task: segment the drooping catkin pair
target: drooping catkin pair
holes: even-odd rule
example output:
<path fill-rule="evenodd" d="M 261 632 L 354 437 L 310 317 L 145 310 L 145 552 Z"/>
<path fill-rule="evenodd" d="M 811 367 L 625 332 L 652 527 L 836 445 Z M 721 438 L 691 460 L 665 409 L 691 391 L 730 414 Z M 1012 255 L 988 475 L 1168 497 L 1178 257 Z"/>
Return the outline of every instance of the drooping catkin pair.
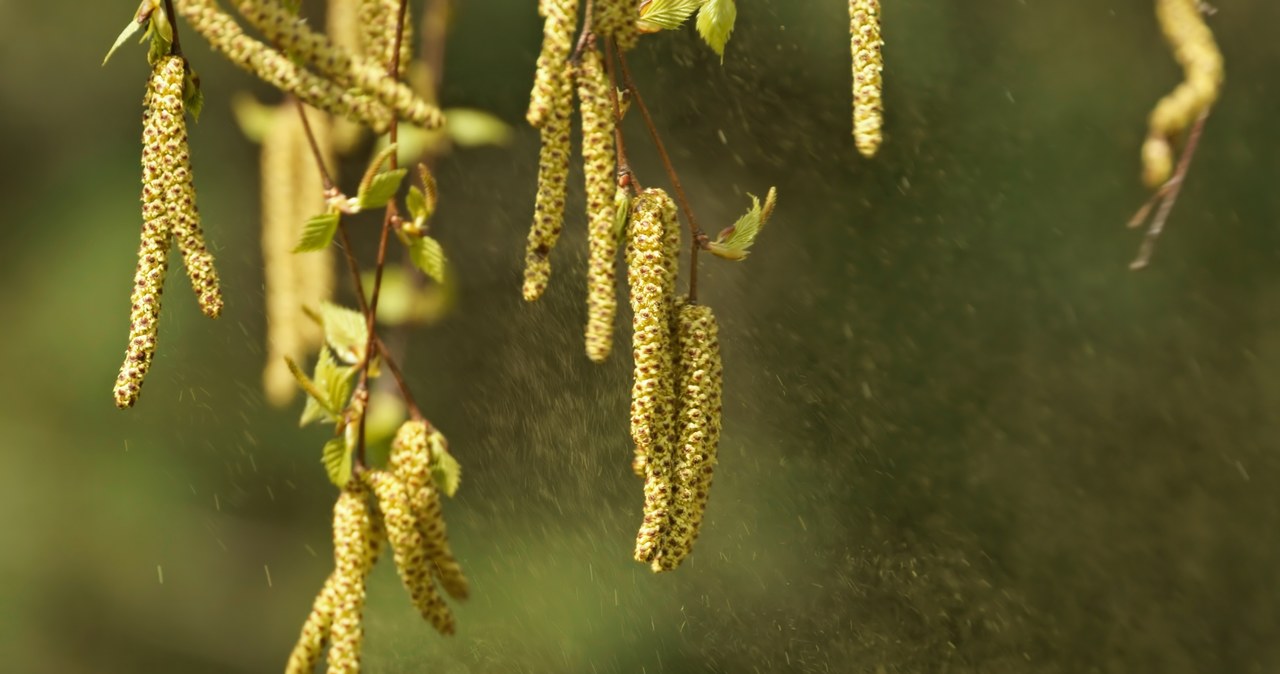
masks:
<path fill-rule="evenodd" d="M 466 599 L 469 584 L 450 548 L 437 491 L 430 473 L 432 452 L 445 452 L 443 436 L 423 421 L 410 420 L 401 426 L 393 443 L 388 468 L 365 470 L 342 490 L 334 511 L 335 569 L 319 593 L 286 665 L 286 674 L 310 672 L 317 665 L 328 641 L 328 672 L 358 672 L 363 631 L 361 617 L 365 595 L 365 580 L 371 571 L 384 537 L 390 543 L 398 573 L 418 612 L 441 634 L 453 634 L 456 628 L 453 615 L 434 585 L 438 582 L 454 599 Z"/>
<path fill-rule="evenodd" d="M 336 46 L 327 38 L 312 31 L 274 0 L 242 3 L 242 9 L 257 28 L 289 53 L 279 51 L 247 36 L 233 18 L 220 9 L 214 0 L 175 0 L 176 9 L 216 50 L 234 63 L 279 89 L 290 93 L 312 106 L 367 125 L 377 133 L 384 133 L 390 125 L 393 111 L 404 121 L 427 128 L 437 128 L 443 124 L 443 116 L 439 109 L 415 96 L 405 86 L 386 74 L 384 67 Z M 305 61 L 306 67 L 298 64 L 293 57 Z"/>
<path fill-rule="evenodd" d="M 628 279 L 633 316 L 633 351 L 635 366 L 632 400 L 631 431 L 636 450 L 632 469 L 644 478 L 644 516 L 636 539 L 635 558 L 659 572 L 675 568 L 691 551 L 705 510 L 719 440 L 722 375 L 715 318 L 709 307 L 674 298 L 680 227 L 674 204 L 662 190 L 649 189 L 636 198 L 631 214 L 627 249 Z"/>
<path fill-rule="evenodd" d="M 316 165 L 297 106 L 287 102 L 275 108 L 270 129 L 263 135 L 261 152 L 262 196 L 262 236 L 267 336 L 267 358 L 263 374 L 264 391 L 268 402 L 276 406 L 286 405 L 296 392 L 297 384 L 286 363 L 286 358 L 301 362 L 307 353 L 319 345 L 323 334 L 318 324 L 304 315 L 303 307 L 317 307 L 331 297 L 334 284 L 332 247 L 306 253 L 293 253 L 308 218 L 322 211 L 325 204 L 322 178 Z M 326 116 L 308 110 L 308 120 L 322 152 L 329 148 L 330 124 Z M 327 157 L 326 165 L 333 166 L 332 157 Z"/>
<path fill-rule="evenodd" d="M 114 388 L 115 403 L 119 408 L 128 408 L 136 402 L 156 348 L 160 306 L 171 238 L 176 241 L 202 313 L 212 318 L 219 317 L 223 304 L 218 276 L 204 238 L 197 208 L 186 128 L 184 96 L 187 64 L 181 56 L 172 55 L 161 58 L 154 66 L 146 89 L 142 144 L 142 203 L 143 225 L 131 303 L 129 345 Z"/>
<path fill-rule="evenodd" d="M 1149 132 L 1142 149 L 1143 180 L 1150 187 L 1157 187 L 1169 180 L 1174 167 L 1172 141 L 1179 136 L 1198 118 L 1208 112 L 1217 99 L 1223 80 L 1223 59 L 1210 30 L 1204 21 L 1199 0 L 1156 0 L 1156 14 L 1165 38 L 1173 50 L 1175 58 L 1184 69 L 1184 81 L 1159 101 L 1149 116 Z"/>
<path fill-rule="evenodd" d="M 874 156 L 882 140 L 883 109 L 882 104 L 882 71 L 883 67 L 880 8 L 880 0 L 849 0 L 853 87 L 853 133 L 857 150 L 867 158 Z"/>

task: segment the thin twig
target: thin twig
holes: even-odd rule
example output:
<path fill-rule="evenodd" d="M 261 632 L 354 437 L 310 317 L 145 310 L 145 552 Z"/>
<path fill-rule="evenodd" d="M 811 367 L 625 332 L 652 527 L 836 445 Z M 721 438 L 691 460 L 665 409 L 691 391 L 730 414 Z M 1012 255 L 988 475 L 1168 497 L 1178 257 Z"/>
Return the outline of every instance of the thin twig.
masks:
<path fill-rule="evenodd" d="M 306 112 L 304 103 L 295 97 L 288 96 L 294 101 L 317 166 L 321 175 L 325 194 L 327 198 L 333 190 L 337 189 L 329 171 L 315 137 Z"/>
<path fill-rule="evenodd" d="M 581 54 L 594 36 L 592 30 L 593 0 L 587 0 L 585 10 L 585 14 L 581 31 L 576 45 L 570 59 L 575 65 L 579 62 Z"/>
<path fill-rule="evenodd" d="M 681 183 L 647 107 L 633 79 L 624 53 L 619 51 L 617 55 L 626 86 L 639 110 L 671 181 L 681 208 L 688 220 L 691 237 L 690 283 L 689 298 L 692 303 L 697 301 L 697 273 L 698 251 L 707 245 L 708 238 L 698 225 Z"/>
<path fill-rule="evenodd" d="M 1190 131 L 1173 176 L 1160 187 L 1128 223 L 1128 227 L 1138 227 L 1145 221 L 1153 206 L 1159 201 L 1159 207 L 1145 234 L 1136 257 L 1129 265 L 1130 270 L 1139 270 L 1148 266 L 1157 240 L 1161 234 L 1174 204 L 1179 194 L 1208 115 L 1208 110 L 1204 110 L 1199 116 Z"/>
<path fill-rule="evenodd" d="M 170 49 L 170 55 L 182 56 L 179 34 L 177 26 L 177 14 L 173 5 L 172 0 L 165 0 L 165 5 L 166 17 L 171 28 L 172 38 Z"/>
<path fill-rule="evenodd" d="M 613 64 L 616 48 L 613 38 L 605 41 L 606 46 L 604 63 L 610 86 L 609 88 L 615 122 L 614 128 L 617 170 L 617 185 L 624 188 L 630 187 L 634 194 L 638 194 L 642 189 L 630 166 L 627 156 L 625 143 L 621 128 L 622 118 L 620 103 L 618 99 L 618 90 L 614 64 Z"/>

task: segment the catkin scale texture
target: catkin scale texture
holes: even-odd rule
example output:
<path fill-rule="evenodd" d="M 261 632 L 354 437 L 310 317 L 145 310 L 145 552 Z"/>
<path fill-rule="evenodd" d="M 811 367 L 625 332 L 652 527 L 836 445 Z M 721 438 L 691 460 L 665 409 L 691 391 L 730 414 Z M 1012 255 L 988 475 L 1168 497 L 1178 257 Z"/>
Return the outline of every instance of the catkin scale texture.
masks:
<path fill-rule="evenodd" d="M 638 4 L 636 0 L 595 0 L 593 22 L 593 29 L 599 34 L 613 39 L 620 50 L 627 51 L 635 46 L 639 33 L 637 28 Z"/>
<path fill-rule="evenodd" d="M 539 12 L 544 18 L 543 40 L 540 53 L 537 59 L 534 84 L 530 96 L 530 103 L 526 116 L 531 127 L 540 128 L 561 112 L 559 108 L 571 106 L 571 98 L 562 94 L 564 78 L 569 55 L 573 46 L 573 34 L 577 24 L 578 0 L 539 0 Z"/>
<path fill-rule="evenodd" d="M 366 594 L 366 579 L 376 558 L 377 527 L 369 507 L 367 490 L 354 481 L 340 493 L 334 507 L 333 530 L 335 569 L 333 573 L 333 617 L 330 625 L 329 672 L 351 674 L 358 673 L 363 634 L 362 615 Z"/>
<path fill-rule="evenodd" d="M 402 425 L 393 441 L 389 461 L 389 468 L 403 481 L 431 569 L 447 593 L 456 599 L 465 599 L 469 593 L 469 584 L 449 545 L 438 491 L 435 487 L 430 468 L 433 443 L 443 448 L 447 446 L 444 437 L 438 430 L 430 429 L 425 421 L 411 419 Z"/>
<path fill-rule="evenodd" d="M 533 219 L 527 242 L 522 295 L 526 301 L 536 301 L 545 290 L 551 274 L 549 255 L 557 242 L 562 228 L 571 148 L 571 125 L 570 120 L 573 94 L 571 68 L 566 65 L 560 77 L 553 83 L 556 89 L 553 97 L 558 101 L 542 128 L 538 180 Z"/>
<path fill-rule="evenodd" d="M 365 473 L 365 478 L 377 496 L 398 571 L 403 583 L 420 615 L 429 622 L 442 634 L 453 634 L 456 628 L 453 616 L 447 605 L 436 590 L 425 550 L 426 546 L 410 501 L 408 491 L 400 477 L 390 471 L 373 470 Z"/>
<path fill-rule="evenodd" d="M 883 66 L 880 9 L 880 0 L 849 0 L 853 87 L 853 132 L 856 147 L 864 157 L 873 157 L 882 140 L 882 70 Z"/>
<path fill-rule="evenodd" d="M 587 356 L 594 362 L 603 362 L 611 351 L 617 303 L 615 284 L 615 269 L 618 241 L 614 232 L 616 183 L 615 172 L 614 119 L 609 89 L 610 85 L 599 50 L 592 48 L 584 52 L 576 76 L 583 131 L 582 149 L 589 228 L 588 293 L 588 319 L 585 335 Z"/>
<path fill-rule="evenodd" d="M 1173 153 L 1171 139 L 1182 133 L 1201 115 L 1207 112 L 1216 101 L 1224 78 L 1222 57 L 1211 32 L 1204 20 L 1197 0 L 1156 0 L 1156 14 L 1166 40 L 1173 50 L 1175 58 L 1184 70 L 1184 81 L 1158 102 L 1148 118 L 1149 132 L 1142 149 L 1143 179 L 1149 187 L 1156 187 L 1169 180 L 1173 167 Z"/>

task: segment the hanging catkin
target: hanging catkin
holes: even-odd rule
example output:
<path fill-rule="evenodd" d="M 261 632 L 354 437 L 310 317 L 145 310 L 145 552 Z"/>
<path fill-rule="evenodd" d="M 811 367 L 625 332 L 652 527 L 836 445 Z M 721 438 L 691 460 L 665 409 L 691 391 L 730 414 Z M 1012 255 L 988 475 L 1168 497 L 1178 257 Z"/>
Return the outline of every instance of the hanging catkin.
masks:
<path fill-rule="evenodd" d="M 874 156 L 882 140 L 882 79 L 881 72 L 883 67 L 880 10 L 880 0 L 849 0 L 853 87 L 853 133 L 856 147 L 862 155 L 868 158 Z"/>
<path fill-rule="evenodd" d="M 330 625 L 328 671 L 332 674 L 353 674 L 358 673 L 363 634 L 362 615 L 366 594 L 366 580 L 376 556 L 376 526 L 369 507 L 367 490 L 353 479 L 341 493 L 334 507 L 333 533 L 335 566 L 333 596 L 333 618 Z"/>
<path fill-rule="evenodd" d="M 1223 80 L 1223 60 L 1211 31 L 1205 23 L 1198 0 L 1156 0 L 1156 14 L 1163 33 L 1184 73 L 1184 81 L 1158 102 L 1149 117 L 1149 132 L 1142 149 L 1143 180 L 1150 187 L 1158 187 L 1169 179 L 1173 166 L 1172 141 L 1181 134 L 1200 116 L 1208 111 L 1217 99 Z"/>
<path fill-rule="evenodd" d="M 465 599 L 469 593 L 468 582 L 450 548 L 438 492 L 433 481 L 430 468 L 433 444 L 438 452 L 447 452 L 446 439 L 437 429 L 429 429 L 426 421 L 410 420 L 403 424 L 394 438 L 389 459 L 389 468 L 403 481 L 431 569 L 447 593 L 457 599 Z"/>
<path fill-rule="evenodd" d="M 588 319 L 585 334 L 587 356 L 594 362 L 603 362 L 610 354 L 613 338 L 613 326 L 617 305 L 615 274 L 618 240 L 614 231 L 616 182 L 615 174 L 614 119 L 610 97 L 610 85 L 599 50 L 593 47 L 584 51 L 576 76 L 583 130 L 582 153 L 583 157 L 589 233 L 588 292 Z"/>
<path fill-rule="evenodd" d="M 594 0 L 593 23 L 593 30 L 604 37 L 613 39 L 620 50 L 627 51 L 633 48 L 636 43 L 639 33 L 637 28 L 638 4 L 635 0 Z"/>
<path fill-rule="evenodd" d="M 550 98 L 556 102 L 551 108 L 552 113 L 541 128 L 541 143 L 538 180 L 533 220 L 528 236 L 522 294 L 526 301 L 535 301 L 542 295 L 549 280 L 551 271 L 549 256 L 557 241 L 562 228 L 571 144 L 571 116 L 573 88 L 571 67 L 565 64 L 561 75 L 551 83 L 556 89 Z"/>
<path fill-rule="evenodd" d="M 359 0 L 360 4 L 358 12 L 363 52 L 366 58 L 382 65 L 384 73 L 390 65 L 399 16 L 400 0 Z M 407 8 L 401 43 L 398 75 L 403 77 L 412 57 L 412 32 L 413 22 Z"/>
<path fill-rule="evenodd" d="M 563 95 L 565 74 L 567 70 L 568 58 L 573 46 L 573 34 L 577 24 L 578 0 L 539 0 L 539 14 L 544 17 L 543 42 L 536 66 L 535 78 L 526 119 L 532 127 L 540 128 L 560 112 L 558 108 L 571 106 L 571 98 Z"/>

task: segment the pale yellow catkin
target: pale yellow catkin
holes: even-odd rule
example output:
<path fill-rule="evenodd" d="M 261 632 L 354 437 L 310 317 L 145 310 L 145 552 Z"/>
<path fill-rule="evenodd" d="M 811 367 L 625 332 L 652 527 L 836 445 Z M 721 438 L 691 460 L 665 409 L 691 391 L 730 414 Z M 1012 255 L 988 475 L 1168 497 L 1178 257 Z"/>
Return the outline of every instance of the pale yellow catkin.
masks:
<path fill-rule="evenodd" d="M 453 616 L 448 606 L 436 590 L 432 576 L 430 563 L 425 552 L 426 545 L 421 533 L 404 482 L 397 474 L 384 470 L 371 470 L 364 473 L 364 478 L 376 494 L 394 555 L 396 565 L 403 584 L 420 614 L 442 634 L 453 634 L 456 628 Z"/>
<path fill-rule="evenodd" d="M 561 112 L 558 108 L 571 106 L 571 98 L 563 95 L 568 59 L 573 46 L 574 31 L 577 24 L 578 0 L 539 0 L 539 12 L 544 18 L 543 41 L 536 65 L 535 80 L 531 93 L 526 119 L 532 127 L 539 128 Z"/>
<path fill-rule="evenodd" d="M 368 59 L 340 48 L 324 34 L 313 31 L 291 11 L 275 0 L 240 0 L 237 6 L 241 14 L 275 46 L 302 59 L 313 68 L 340 86 L 357 88 L 374 97 L 397 113 L 402 120 L 429 129 L 438 128 L 444 124 L 444 117 L 439 109 L 421 99 L 406 85 L 387 74 L 389 62 Z M 386 30 L 393 36 L 398 12 L 393 12 Z"/>
<path fill-rule="evenodd" d="M 359 13 L 359 21 L 363 54 L 367 58 L 377 63 L 383 64 L 384 71 L 390 65 L 400 4 L 400 0 L 360 0 Z M 414 23 L 407 9 L 401 47 L 398 75 L 403 77 L 412 57 L 412 32 Z"/>
<path fill-rule="evenodd" d="M 571 148 L 571 114 L 573 93 L 571 69 L 566 63 L 563 74 L 553 82 L 556 90 L 552 97 L 558 101 L 542 128 L 538 180 L 533 219 L 527 241 L 522 296 L 527 301 L 535 301 L 543 294 L 549 281 L 551 270 L 549 257 L 559 237 L 562 228 Z"/>
<path fill-rule="evenodd" d="M 465 599 L 469 594 L 469 584 L 449 545 L 439 494 L 431 473 L 433 446 L 440 452 L 447 452 L 447 441 L 441 433 L 422 420 L 410 420 L 401 425 L 393 441 L 388 466 L 404 482 L 423 542 L 425 552 L 432 565 L 432 571 L 447 593 L 456 599 Z"/>
<path fill-rule="evenodd" d="M 868 158 L 874 156 L 882 140 L 882 71 L 883 67 L 880 8 L 880 0 L 849 0 L 853 87 L 853 133 L 856 147 L 862 155 Z"/>
<path fill-rule="evenodd" d="M 350 53 L 365 54 L 362 44 L 363 26 L 360 19 L 361 0 L 329 0 L 326 4 L 326 15 L 325 24 L 326 32 L 335 45 Z M 339 117 L 332 120 L 332 135 L 329 147 L 338 154 L 346 155 L 355 150 L 364 137 L 365 129 L 360 123 Z"/>
<path fill-rule="evenodd" d="M 336 601 L 336 589 L 335 575 L 331 573 L 314 602 L 311 612 L 304 624 L 299 637 L 286 663 L 285 674 L 311 674 L 321 659 L 333 619 Z"/>
<path fill-rule="evenodd" d="M 632 468 L 644 474 L 644 518 L 636 539 L 635 558 L 644 563 L 652 562 L 659 551 L 659 539 L 669 526 L 673 471 L 674 383 L 671 325 L 671 315 L 675 282 L 672 241 L 678 243 L 679 223 L 675 216 L 675 205 L 663 190 L 650 188 L 635 199 L 629 225 L 627 255 L 630 301 L 633 314 L 633 337 L 634 377 L 631 412 L 631 431 L 636 453 Z"/>
<path fill-rule="evenodd" d="M 233 18 L 220 9 L 214 0 L 174 0 L 175 8 L 188 22 L 214 49 L 236 65 L 281 90 L 292 94 L 310 105 L 367 125 L 376 133 L 386 133 L 392 118 L 390 111 L 379 101 L 364 93 L 343 87 L 300 66 L 287 56 L 246 35 Z"/>
<path fill-rule="evenodd" d="M 635 46 L 638 36 L 637 21 L 639 14 L 637 0 L 594 0 L 593 23 L 593 30 L 602 36 L 613 39 L 620 50 L 627 51 Z"/>
<path fill-rule="evenodd" d="M 1204 20 L 1198 0 L 1156 0 L 1156 14 L 1163 33 L 1184 73 L 1184 80 L 1174 90 L 1159 101 L 1149 116 L 1149 132 L 1142 149 L 1143 181 L 1150 187 L 1158 187 L 1170 178 L 1173 168 L 1173 140 L 1180 135 L 1200 116 L 1207 113 L 1217 99 L 1224 77 L 1223 60 L 1212 33 Z"/>
<path fill-rule="evenodd" d="M 613 339 L 613 327 L 617 306 L 615 275 L 618 239 L 614 232 L 615 217 L 616 165 L 614 138 L 614 119 L 610 95 L 610 85 L 599 50 L 593 47 L 584 51 L 576 76 L 582 123 L 582 149 L 589 234 L 588 289 L 587 297 L 588 317 L 585 333 L 586 353 L 593 362 L 602 362 L 610 355 Z"/>
<path fill-rule="evenodd" d="M 652 564 L 654 571 L 666 571 L 677 567 L 691 552 L 703 519 L 716 460 L 721 428 L 723 368 L 721 362 L 716 319 L 710 307 L 682 301 L 676 315 L 678 413 L 672 525 L 667 537 L 663 537 L 661 553 Z"/>
<path fill-rule="evenodd" d="M 360 669 L 360 657 L 363 638 L 362 614 L 366 595 L 366 580 L 376 556 L 377 530 L 369 505 L 367 489 L 353 479 L 341 492 L 334 508 L 333 531 L 335 561 L 333 615 L 329 635 L 328 670 L 329 674 L 357 674 Z"/>

